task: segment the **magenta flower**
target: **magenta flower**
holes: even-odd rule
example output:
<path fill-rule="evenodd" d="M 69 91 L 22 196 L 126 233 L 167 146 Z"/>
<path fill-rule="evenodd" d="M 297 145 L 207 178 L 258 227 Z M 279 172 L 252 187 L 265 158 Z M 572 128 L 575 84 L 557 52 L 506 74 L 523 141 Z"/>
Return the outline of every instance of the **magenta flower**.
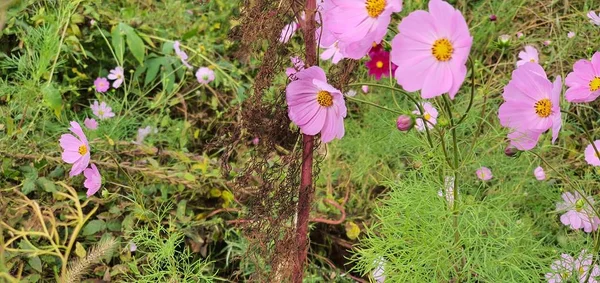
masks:
<path fill-rule="evenodd" d="M 415 127 L 416 127 L 418 131 L 425 131 L 425 123 L 430 130 L 431 129 L 437 124 L 438 111 L 433 106 L 433 105 L 427 102 L 422 102 L 424 103 L 420 103 L 423 109 L 423 118 L 420 118 L 420 117 L 416 119 L 415 123 Z M 412 112 L 413 114 L 417 115 L 421 115 L 421 113 L 418 108 L 416 110 Z M 424 119 L 428 122 L 424 123 L 423 119 L 424 117 Z"/>
<path fill-rule="evenodd" d="M 594 202 L 592 197 L 585 197 L 586 201 L 583 196 L 576 192 L 573 193 L 569 192 L 562 193 L 563 202 L 557 203 L 556 208 L 559 211 L 566 211 L 566 214 L 561 215 L 560 220 L 564 225 L 572 227 L 570 228 L 576 230 L 583 228 L 585 232 L 589 233 L 598 229 L 598 225 L 600 224 L 600 219 L 596 216 L 592 206 L 588 202 L 593 205 Z"/>
<path fill-rule="evenodd" d="M 562 89 L 560 76 L 557 77 L 554 83 L 550 82 L 541 66 L 536 63 L 527 63 L 513 71 L 511 80 L 504 89 L 503 96 L 505 102 L 500 106 L 499 113 L 500 124 L 513 130 L 508 136 L 512 144 L 520 150 L 529 150 L 535 147 L 541 134 L 551 128 L 552 130 L 552 143 L 557 139 L 561 124 L 561 116 L 559 104 L 560 94 Z"/>
<path fill-rule="evenodd" d="M 591 144 L 586 147 L 586 148 L 584 152 L 586 162 L 591 165 L 596 166 L 600 166 L 600 159 L 595 150 L 593 145 Z M 594 140 L 594 144 L 599 151 L 600 151 L 600 140 L 596 140 L 595 142 Z"/>
<path fill-rule="evenodd" d="M 387 32 L 387 28 L 391 20 L 392 13 L 402 11 L 402 0 L 331 0 L 324 3 L 324 23 L 323 27 L 335 37 L 339 42 L 339 47 L 346 58 L 359 59 L 368 53 L 374 42 L 377 43 L 381 42 Z M 332 44 L 331 40 L 326 40 L 325 44 Z"/>
<path fill-rule="evenodd" d="M 555 261 L 551 264 L 551 268 L 554 272 L 545 273 L 545 277 L 548 283 L 555 283 L 568 282 L 572 275 L 574 270 L 575 264 L 575 259 L 571 256 L 567 254 L 561 254 L 561 258 Z"/>
<path fill-rule="evenodd" d="M 587 15 L 587 16 L 590 20 L 591 23 L 596 25 L 599 26 L 600 26 L 600 13 L 596 14 L 594 11 L 589 11 Z"/>
<path fill-rule="evenodd" d="M 516 64 L 518 68 L 519 67 L 529 62 L 535 63 L 539 63 L 539 57 L 537 49 L 532 46 L 529 45 L 525 46 L 525 50 L 520 52 L 518 56 L 520 60 L 519 59 Z"/>
<path fill-rule="evenodd" d="M 398 66 L 395 77 L 400 85 L 406 90 L 410 92 L 421 90 L 421 95 L 423 99 L 433 98 L 447 92 L 452 100 L 464 81 L 467 71 L 466 64 L 472 43 L 472 38 L 463 15 L 449 4 L 440 0 L 430 0 L 429 5 L 429 12 L 417 11 L 410 13 L 399 25 L 400 33 L 396 35 L 392 41 L 392 49 L 391 54 L 392 62 Z"/>
<path fill-rule="evenodd" d="M 112 85 L 115 89 L 120 87 L 124 80 L 124 71 L 123 67 L 117 66 L 115 69 L 111 70 L 109 76 L 108 74 L 108 79 L 111 80 L 113 80 L 113 85 Z"/>
<path fill-rule="evenodd" d="M 69 130 L 77 136 L 70 134 L 64 134 L 60 136 L 59 143 L 63 150 L 62 155 L 62 160 L 69 164 L 73 164 L 69 176 L 72 177 L 80 174 L 88 166 L 90 159 L 90 147 L 87 139 L 82 129 L 78 123 L 74 121 L 71 121 Z"/>
<path fill-rule="evenodd" d="M 303 69 L 304 69 L 305 65 L 304 61 L 298 57 L 297 56 L 295 57 L 290 57 L 291 63 L 292 61 L 293 67 L 291 68 L 286 68 L 286 75 L 290 78 L 295 79 L 295 77 L 294 75 L 299 71 Z"/>
<path fill-rule="evenodd" d="M 589 102 L 593 101 L 600 96 L 600 52 L 596 52 L 592 57 L 591 61 L 584 59 L 579 60 L 574 64 L 573 71 L 566 76 L 565 83 L 568 88 L 565 94 L 565 97 L 567 101 L 576 103 Z"/>
<path fill-rule="evenodd" d="M 94 102 L 90 107 L 92 110 L 94 115 L 95 115 L 100 119 L 102 120 L 114 117 L 115 113 L 112 112 L 112 108 L 105 103 L 106 102 L 102 102 L 98 105 L 98 101 L 94 101 Z"/>
<path fill-rule="evenodd" d="M 537 180 L 541 181 L 546 179 L 546 177 L 544 169 L 540 166 L 539 166 L 534 169 L 534 175 Z"/>
<path fill-rule="evenodd" d="M 568 38 L 572 38 L 576 36 L 576 33 L 572 31 L 568 32 L 567 36 Z"/>
<path fill-rule="evenodd" d="M 84 120 L 84 124 L 87 128 L 92 130 L 96 130 L 98 126 L 98 124 L 96 120 L 92 118 L 87 118 Z"/>
<path fill-rule="evenodd" d="M 279 40 L 279 42 L 284 43 L 284 44 L 288 42 L 297 30 L 299 28 L 299 24 L 298 23 L 294 21 L 284 26 L 284 27 L 281 32 Z"/>
<path fill-rule="evenodd" d="M 397 66 L 390 62 L 390 52 L 383 50 L 377 52 L 373 52 L 369 53 L 370 59 L 365 64 L 368 69 L 368 74 L 375 77 L 377 81 L 380 80 L 382 76 L 385 77 L 389 77 L 390 73 L 395 72 Z M 391 70 L 389 69 L 391 64 Z"/>
<path fill-rule="evenodd" d="M 336 138 L 341 139 L 345 132 L 343 119 L 346 117 L 347 111 L 342 93 L 327 83 L 325 73 L 320 67 L 314 66 L 307 69 L 302 70 L 295 75 L 298 80 L 290 82 L 286 89 L 286 98 L 289 118 L 301 129 L 304 134 L 311 135 L 315 135 L 320 132 L 322 142 L 326 143 Z"/>
<path fill-rule="evenodd" d="M 480 180 L 487 181 L 493 178 L 492 172 L 489 168 L 485 167 L 482 167 L 478 169 L 477 168 L 476 173 L 477 176 Z"/>
<path fill-rule="evenodd" d="M 94 86 L 96 91 L 102 93 L 106 92 L 109 89 L 110 85 L 110 84 L 107 79 L 102 77 L 98 77 L 94 82 Z"/>
<path fill-rule="evenodd" d="M 343 59 L 344 59 L 344 56 L 341 51 L 338 45 L 339 44 L 338 40 L 331 45 L 323 48 L 327 49 L 322 53 L 321 52 L 320 58 L 323 60 L 331 60 L 333 64 L 336 64 Z"/>
<path fill-rule="evenodd" d="M 186 67 L 191 69 L 192 67 L 188 62 L 188 56 L 186 52 L 180 49 L 180 43 L 179 41 L 175 41 L 173 46 L 176 54 L 179 58 L 181 61 Z"/>
<path fill-rule="evenodd" d="M 215 77 L 214 71 L 211 69 L 207 67 L 202 67 L 197 70 L 196 74 L 195 74 L 197 79 L 200 84 L 208 84 L 213 81 L 214 81 Z"/>
<path fill-rule="evenodd" d="M 89 197 L 93 195 L 100 189 L 102 181 L 102 178 L 96 166 L 97 165 L 91 164 L 91 167 L 84 170 L 85 181 L 84 182 L 84 187 L 88 189 L 86 195 Z"/>

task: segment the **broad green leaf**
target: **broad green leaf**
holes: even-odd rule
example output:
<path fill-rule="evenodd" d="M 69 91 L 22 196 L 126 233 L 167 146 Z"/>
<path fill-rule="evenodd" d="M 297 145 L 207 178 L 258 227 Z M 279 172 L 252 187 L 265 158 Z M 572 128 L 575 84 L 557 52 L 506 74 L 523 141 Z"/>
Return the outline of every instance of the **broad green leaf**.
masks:
<path fill-rule="evenodd" d="M 182 36 L 182 40 L 186 40 L 194 36 L 198 33 L 199 29 L 197 27 L 187 32 Z"/>
<path fill-rule="evenodd" d="M 48 192 L 55 192 L 57 191 L 56 186 L 53 182 L 49 180 L 44 177 L 40 177 L 42 178 L 37 179 L 36 184 L 45 191 Z"/>
<path fill-rule="evenodd" d="M 146 62 L 147 67 L 145 79 L 144 84 L 146 86 L 155 79 L 160 69 L 161 65 L 165 62 L 165 57 L 160 57 L 162 58 L 155 58 L 151 59 Z"/>
<path fill-rule="evenodd" d="M 127 25 L 124 29 L 126 36 L 127 45 L 136 59 L 138 60 L 140 64 L 144 64 L 145 49 L 145 45 L 143 41 L 137 34 L 134 29 L 128 26 Z"/>
<path fill-rule="evenodd" d="M 187 200 L 182 200 L 178 203 L 177 207 L 176 216 L 179 220 L 185 220 L 186 216 L 186 214 Z"/>
<path fill-rule="evenodd" d="M 25 195 L 27 195 L 32 192 L 35 191 L 36 187 L 35 182 L 36 180 L 34 179 L 28 178 L 23 181 L 23 188 L 22 186 L 21 192 Z"/>
<path fill-rule="evenodd" d="M 123 35 L 121 32 L 121 25 L 118 25 L 114 27 L 111 33 L 111 39 L 113 47 L 113 51 L 114 51 L 118 61 L 121 63 L 124 53 L 124 40 Z"/>
<path fill-rule="evenodd" d="M 76 245 L 75 249 L 75 253 L 78 257 L 83 258 L 88 254 L 80 242 L 77 242 Z"/>
<path fill-rule="evenodd" d="M 188 172 L 186 172 L 185 174 L 184 172 L 183 178 L 188 181 L 192 182 L 196 180 L 195 176 Z"/>
<path fill-rule="evenodd" d="M 118 220 L 113 219 L 113 220 L 108 221 L 106 225 L 108 230 L 114 232 L 122 231 L 121 230 L 121 222 Z"/>
<path fill-rule="evenodd" d="M 40 273 L 42 273 L 42 263 L 39 257 L 35 256 L 36 257 L 30 257 L 28 260 L 28 264 L 35 270 Z"/>
<path fill-rule="evenodd" d="M 83 236 L 87 236 L 92 235 L 98 232 L 106 229 L 106 223 L 102 220 L 91 220 L 84 228 L 82 234 Z"/>

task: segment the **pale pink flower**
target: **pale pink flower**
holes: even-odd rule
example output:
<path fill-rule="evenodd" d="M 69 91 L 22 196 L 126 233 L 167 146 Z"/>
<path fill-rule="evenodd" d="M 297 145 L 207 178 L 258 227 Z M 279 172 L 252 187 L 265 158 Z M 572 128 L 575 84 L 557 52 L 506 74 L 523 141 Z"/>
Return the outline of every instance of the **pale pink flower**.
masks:
<path fill-rule="evenodd" d="M 549 46 L 552 42 L 551 40 L 546 40 L 542 42 L 545 46 Z"/>
<path fill-rule="evenodd" d="M 588 233 L 597 230 L 600 223 L 600 219 L 596 216 L 592 206 L 588 202 L 593 205 L 594 201 L 591 197 L 584 197 L 577 192 L 572 193 L 570 192 L 566 192 L 562 194 L 563 202 L 557 203 L 556 207 L 557 211 L 566 212 L 560 218 L 561 223 L 575 230 L 582 229 Z"/>
<path fill-rule="evenodd" d="M 335 37 L 339 42 L 339 47 L 346 58 L 359 59 L 368 53 L 374 42 L 377 43 L 381 42 L 387 32 L 387 28 L 391 20 L 392 13 L 402 11 L 402 0 L 331 0 L 324 3 L 324 23 L 323 27 Z M 324 36 L 324 45 L 328 46 L 334 42 Z"/>
<path fill-rule="evenodd" d="M 112 85 L 115 89 L 120 87 L 124 80 L 124 71 L 123 67 L 117 66 L 115 69 L 111 70 L 109 76 L 108 74 L 108 79 L 111 80 L 113 80 L 113 85 Z"/>
<path fill-rule="evenodd" d="M 518 56 L 520 60 L 519 59 L 516 64 L 518 68 L 519 67 L 529 62 L 535 63 L 539 63 L 539 57 L 537 49 L 532 46 L 529 45 L 525 46 L 524 51 L 521 51 Z"/>
<path fill-rule="evenodd" d="M 386 278 L 385 273 L 385 267 L 386 261 L 383 257 L 379 257 L 374 263 L 378 266 L 372 272 L 372 276 L 376 283 L 384 283 Z"/>
<path fill-rule="evenodd" d="M 344 59 L 344 56 L 341 51 L 338 45 L 338 40 L 331 45 L 323 48 L 325 48 L 325 49 L 322 54 L 321 52 L 320 58 L 323 60 L 331 60 L 333 64 L 336 64 L 343 59 Z"/>
<path fill-rule="evenodd" d="M 576 36 L 576 33 L 572 31 L 568 32 L 567 36 L 568 38 L 572 38 Z"/>
<path fill-rule="evenodd" d="M 213 81 L 214 81 L 215 77 L 215 74 L 213 70 L 207 67 L 202 67 L 197 70 L 196 74 L 195 74 L 197 79 L 200 84 L 208 84 Z"/>
<path fill-rule="evenodd" d="M 511 141 L 511 144 L 521 150 L 529 150 L 535 147 L 541 134 L 547 130 L 552 129 L 552 142 L 556 141 L 561 125 L 561 115 L 559 103 L 562 86 L 560 76 L 557 77 L 554 83 L 549 81 L 542 67 L 536 63 L 526 63 L 513 71 L 511 81 L 504 87 L 503 97 L 505 101 L 499 108 L 499 118 L 502 126 L 512 129 L 512 132 L 508 136 Z"/>
<path fill-rule="evenodd" d="M 591 165 L 596 166 L 600 166 L 600 159 L 591 143 L 586 148 L 584 152 L 586 162 Z M 600 150 L 600 140 L 596 140 L 595 142 L 594 140 L 594 144 L 598 150 L 599 152 Z"/>
<path fill-rule="evenodd" d="M 105 103 L 106 102 L 102 102 L 98 105 L 98 101 L 94 101 L 94 102 L 90 107 L 92 110 L 94 115 L 98 117 L 98 118 L 102 120 L 114 117 L 115 113 L 112 112 L 112 108 Z"/>
<path fill-rule="evenodd" d="M 545 277 L 548 283 L 555 283 L 568 282 L 572 275 L 574 270 L 575 264 L 574 265 L 575 260 L 573 257 L 567 254 L 561 254 L 561 259 L 554 261 L 551 265 L 551 269 L 554 271 L 545 274 Z"/>
<path fill-rule="evenodd" d="M 106 92 L 109 89 L 110 85 L 110 84 L 107 79 L 102 77 L 98 77 L 94 82 L 94 86 L 96 91 L 102 93 Z"/>
<path fill-rule="evenodd" d="M 545 180 L 546 178 L 545 172 L 543 168 L 540 166 L 539 166 L 535 168 L 533 172 L 536 179 L 540 181 Z"/>
<path fill-rule="evenodd" d="M 290 78 L 295 79 L 295 77 L 294 75 L 299 71 L 303 69 L 304 69 L 305 65 L 304 61 L 301 58 L 297 56 L 295 57 L 290 57 L 293 67 L 289 68 L 286 68 L 286 75 Z"/>
<path fill-rule="evenodd" d="M 78 175 L 85 170 L 89 163 L 90 159 L 90 147 L 87 139 L 82 129 L 78 123 L 74 121 L 71 121 L 69 130 L 77 136 L 70 134 L 64 134 L 60 136 L 59 143 L 63 150 L 62 155 L 62 160 L 69 164 L 73 164 L 69 176 L 72 177 Z"/>
<path fill-rule="evenodd" d="M 137 246 L 134 242 L 130 240 L 128 244 L 130 252 L 135 252 L 137 250 Z"/>
<path fill-rule="evenodd" d="M 85 181 L 84 182 L 84 187 L 88 189 L 86 195 L 89 197 L 93 195 L 100 189 L 102 181 L 102 178 L 96 166 L 97 165 L 91 164 L 91 167 L 84 170 Z"/>
<path fill-rule="evenodd" d="M 369 92 L 369 86 L 367 85 L 363 85 L 361 88 L 363 92 L 364 94 L 365 92 L 365 94 Z"/>
<path fill-rule="evenodd" d="M 391 61 L 398 66 L 394 76 L 400 85 L 407 91 L 412 92 L 420 90 L 422 98 L 426 99 L 436 97 L 447 92 L 452 100 L 463 83 L 467 72 L 466 64 L 473 40 L 470 34 L 469 29 L 463 15 L 449 4 L 440 0 L 430 0 L 429 5 L 429 12 L 419 10 L 411 13 L 401 21 L 398 27 L 400 31 L 392 41 Z"/>
<path fill-rule="evenodd" d="M 477 176 L 480 180 L 487 181 L 493 178 L 492 172 L 489 168 L 485 167 L 482 167 L 478 169 L 477 168 L 476 173 Z"/>
<path fill-rule="evenodd" d="M 305 135 L 317 135 L 320 131 L 322 142 L 326 143 L 331 141 L 335 138 L 341 139 L 345 132 L 343 119 L 346 117 L 347 111 L 342 93 L 327 83 L 327 79 L 324 71 L 319 66 L 314 66 L 303 70 L 295 74 L 298 80 L 290 82 L 286 89 L 286 100 L 288 107 L 288 113 L 289 117 L 302 131 Z"/>
<path fill-rule="evenodd" d="M 593 256 L 585 250 L 582 250 L 578 258 L 574 262 L 574 270 L 580 283 L 598 283 L 599 278 L 600 274 L 600 268 L 595 263 L 592 267 L 593 261 Z M 585 281 L 587 280 L 589 274 L 589 280 Z"/>
<path fill-rule="evenodd" d="M 425 131 L 425 123 L 429 129 L 432 129 L 437 123 L 438 112 L 436 108 L 434 108 L 432 104 L 427 102 L 422 102 L 424 103 L 420 103 L 420 104 L 423 109 L 423 114 L 421 119 L 421 117 L 417 118 L 415 122 L 415 126 L 418 131 Z M 413 114 L 417 115 L 421 115 L 421 113 L 418 108 L 416 110 L 412 112 Z M 423 122 L 423 118 L 427 121 L 428 122 Z"/>
<path fill-rule="evenodd" d="M 597 15 L 594 11 L 589 11 L 587 15 L 587 16 L 590 20 L 591 23 L 596 25 L 599 26 L 600 26 L 600 11 Z"/>
<path fill-rule="evenodd" d="M 298 23 L 294 21 L 284 26 L 284 27 L 281 32 L 279 40 L 282 43 L 287 43 L 291 38 L 297 30 L 299 28 L 299 24 Z"/>
<path fill-rule="evenodd" d="M 521 32 L 517 32 L 516 35 L 519 40 L 521 38 L 525 35 Z"/>
<path fill-rule="evenodd" d="M 565 83 L 568 88 L 565 94 L 565 97 L 567 101 L 576 103 L 589 102 L 593 101 L 600 96 L 600 52 L 595 52 L 591 61 L 584 59 L 579 60 L 574 64 L 573 71 L 566 76 Z"/>
<path fill-rule="evenodd" d="M 252 139 L 252 144 L 254 145 L 258 145 L 260 141 L 259 137 L 256 137 Z"/>
<path fill-rule="evenodd" d="M 180 43 L 179 41 L 175 41 L 173 46 L 176 54 L 179 58 L 181 61 L 186 67 L 191 69 L 192 67 L 188 62 L 188 57 L 187 53 L 180 48 Z"/>
<path fill-rule="evenodd" d="M 92 118 L 87 118 L 84 120 L 84 124 L 87 128 L 92 130 L 96 130 L 98 126 L 98 124 L 96 120 Z"/>
<path fill-rule="evenodd" d="M 146 128 L 139 128 L 138 131 L 136 139 L 137 140 L 132 143 L 140 145 L 144 142 L 143 141 L 149 134 L 158 132 L 158 130 L 149 126 L 144 127 Z"/>

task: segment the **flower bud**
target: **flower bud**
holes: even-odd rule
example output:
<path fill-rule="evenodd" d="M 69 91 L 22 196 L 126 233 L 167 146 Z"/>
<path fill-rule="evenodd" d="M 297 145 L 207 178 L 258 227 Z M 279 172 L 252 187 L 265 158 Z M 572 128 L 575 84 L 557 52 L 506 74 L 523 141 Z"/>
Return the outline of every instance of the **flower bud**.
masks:
<path fill-rule="evenodd" d="M 510 36 L 506 34 L 505 34 L 498 36 L 498 42 L 499 46 L 504 48 L 509 47 L 510 43 Z"/>
<path fill-rule="evenodd" d="M 400 115 L 397 120 L 397 128 L 401 131 L 407 131 L 413 128 L 414 126 L 414 120 L 411 116 L 407 115 Z"/>
<path fill-rule="evenodd" d="M 497 20 L 497 16 L 494 14 L 493 14 L 489 16 L 489 20 L 492 22 L 495 22 Z"/>
<path fill-rule="evenodd" d="M 505 149 L 504 151 L 505 155 L 509 157 L 513 157 L 518 154 L 519 150 L 514 146 L 512 145 L 508 145 Z"/>

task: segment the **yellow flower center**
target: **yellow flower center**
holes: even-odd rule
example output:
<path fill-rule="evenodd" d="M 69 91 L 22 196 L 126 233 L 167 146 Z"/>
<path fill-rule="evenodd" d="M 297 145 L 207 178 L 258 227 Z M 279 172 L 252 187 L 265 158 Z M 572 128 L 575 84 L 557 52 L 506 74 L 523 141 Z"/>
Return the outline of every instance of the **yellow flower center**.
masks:
<path fill-rule="evenodd" d="M 431 117 L 432 116 L 428 113 L 425 113 L 424 116 L 425 120 L 429 121 Z"/>
<path fill-rule="evenodd" d="M 448 39 L 444 38 L 443 39 L 439 39 L 435 41 L 431 49 L 433 56 L 439 61 L 445 62 L 446 61 L 450 60 L 454 51 L 454 49 L 451 43 Z"/>
<path fill-rule="evenodd" d="M 383 63 L 382 61 L 377 61 L 376 64 L 377 68 L 382 68 L 384 64 Z"/>
<path fill-rule="evenodd" d="M 594 77 L 590 82 L 589 87 L 590 85 L 590 91 L 596 91 L 600 89 L 600 77 Z"/>
<path fill-rule="evenodd" d="M 377 18 L 380 14 L 382 14 L 385 8 L 386 4 L 386 0 L 367 0 L 366 3 L 366 9 L 368 13 L 369 16 L 373 18 Z"/>
<path fill-rule="evenodd" d="M 533 58 L 529 60 L 530 62 L 535 63 L 535 58 L 534 60 Z"/>
<path fill-rule="evenodd" d="M 552 104 L 550 100 L 548 99 L 542 99 L 535 103 L 535 111 L 538 116 L 542 118 L 545 118 L 549 116 L 552 112 Z"/>
<path fill-rule="evenodd" d="M 86 146 L 85 145 L 81 145 L 80 147 L 79 145 L 78 151 L 80 155 L 85 155 L 88 151 Z"/>
<path fill-rule="evenodd" d="M 322 90 L 318 92 L 317 96 L 317 100 L 318 104 L 324 107 L 329 107 L 333 105 L 333 96 L 327 91 Z"/>
<path fill-rule="evenodd" d="M 99 115 L 97 116 L 103 116 L 104 115 L 104 111 L 103 110 L 99 110 L 98 113 Z"/>

